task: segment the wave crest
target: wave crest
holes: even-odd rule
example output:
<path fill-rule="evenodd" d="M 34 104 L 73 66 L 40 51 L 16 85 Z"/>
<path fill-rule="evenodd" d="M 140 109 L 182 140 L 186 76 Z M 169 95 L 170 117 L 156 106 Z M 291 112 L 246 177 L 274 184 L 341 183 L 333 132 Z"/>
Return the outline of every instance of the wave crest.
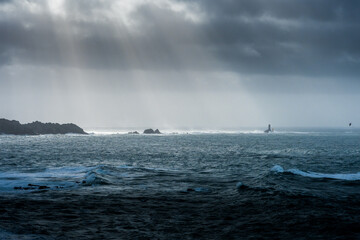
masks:
<path fill-rule="evenodd" d="M 340 180 L 353 181 L 359 181 L 360 179 L 360 172 L 354 173 L 334 173 L 336 174 L 324 173 L 306 171 L 302 171 L 298 169 L 292 169 L 284 170 L 284 168 L 279 165 L 275 165 L 275 166 L 271 168 L 271 171 L 279 173 L 289 173 L 305 177 L 316 178 L 323 178 Z"/>
<path fill-rule="evenodd" d="M 99 185 L 107 185 L 110 183 L 107 180 L 97 175 L 97 174 L 93 172 L 89 174 L 87 174 L 87 175 L 83 181 L 82 180 L 82 185 L 86 186 Z"/>

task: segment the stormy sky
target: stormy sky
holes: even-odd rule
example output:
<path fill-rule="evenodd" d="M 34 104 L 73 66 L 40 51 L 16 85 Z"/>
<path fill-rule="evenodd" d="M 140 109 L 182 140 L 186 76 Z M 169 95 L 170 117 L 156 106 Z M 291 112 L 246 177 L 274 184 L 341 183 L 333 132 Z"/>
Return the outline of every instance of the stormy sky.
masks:
<path fill-rule="evenodd" d="M 0 117 L 28 122 L 36 120 L 47 122 L 74 122 L 85 127 L 131 127 L 227 129 L 265 126 L 269 123 L 281 127 L 307 127 L 311 126 L 338 127 L 346 126 L 349 121 L 360 126 L 360 2 L 355 0 L 225 0 L 221 1 L 199 0 L 50 0 L 0 0 Z"/>

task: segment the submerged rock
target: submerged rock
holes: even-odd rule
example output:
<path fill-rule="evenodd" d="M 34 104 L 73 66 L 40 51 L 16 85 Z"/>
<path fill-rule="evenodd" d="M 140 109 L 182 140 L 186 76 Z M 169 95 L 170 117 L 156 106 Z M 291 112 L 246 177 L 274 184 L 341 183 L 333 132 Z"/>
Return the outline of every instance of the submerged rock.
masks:
<path fill-rule="evenodd" d="M 245 189 L 247 189 L 249 187 L 245 185 L 241 182 L 238 182 L 236 185 L 236 189 L 239 191 Z"/>
<path fill-rule="evenodd" d="M 157 128 L 154 132 L 154 130 L 150 128 L 151 129 L 145 129 L 143 133 L 146 134 L 161 134 L 161 133 Z"/>
<path fill-rule="evenodd" d="M 49 189 L 50 187 L 43 185 L 28 184 L 28 186 L 26 187 L 14 187 L 15 190 L 40 190 Z"/>
<path fill-rule="evenodd" d="M 38 121 L 26 124 L 22 124 L 19 122 L 14 120 L 0 119 L 0 134 L 4 134 L 25 135 L 29 135 L 52 134 L 65 134 L 69 133 L 82 134 L 87 134 L 83 129 L 76 125 L 71 123 L 67 124 L 49 123 L 43 123 Z"/>
<path fill-rule="evenodd" d="M 16 186 L 12 189 L 17 190 L 41 190 L 50 189 L 50 187 L 45 185 L 28 184 L 26 187 L 18 186 Z M 64 187 L 62 186 L 55 186 L 56 189 L 61 189 Z"/>

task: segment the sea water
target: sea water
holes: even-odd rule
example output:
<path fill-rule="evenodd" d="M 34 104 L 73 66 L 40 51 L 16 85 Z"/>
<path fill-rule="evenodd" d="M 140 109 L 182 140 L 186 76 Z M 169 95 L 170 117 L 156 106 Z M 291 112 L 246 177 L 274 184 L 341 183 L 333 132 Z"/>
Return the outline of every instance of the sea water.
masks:
<path fill-rule="evenodd" d="M 209 132 L 172 133 L 157 135 L 102 134 L 22 136 L 0 135 L 0 239 L 206 239 L 291 238 L 360 238 L 360 131 L 355 129 L 312 130 L 282 131 L 266 134 L 261 131 Z"/>

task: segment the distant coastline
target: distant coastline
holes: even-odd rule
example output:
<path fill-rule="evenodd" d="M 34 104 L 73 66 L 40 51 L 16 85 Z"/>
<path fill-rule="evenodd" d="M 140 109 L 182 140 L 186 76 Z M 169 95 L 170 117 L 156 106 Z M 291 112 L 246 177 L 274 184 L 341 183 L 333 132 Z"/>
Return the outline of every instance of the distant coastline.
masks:
<path fill-rule="evenodd" d="M 22 125 L 19 121 L 0 118 L 0 134 L 23 135 L 32 135 L 55 134 L 66 134 L 70 133 L 77 134 L 87 134 L 83 129 L 76 125 L 72 123 L 63 124 L 55 123 L 44 123 L 37 121 L 31 123 L 23 124 Z"/>

